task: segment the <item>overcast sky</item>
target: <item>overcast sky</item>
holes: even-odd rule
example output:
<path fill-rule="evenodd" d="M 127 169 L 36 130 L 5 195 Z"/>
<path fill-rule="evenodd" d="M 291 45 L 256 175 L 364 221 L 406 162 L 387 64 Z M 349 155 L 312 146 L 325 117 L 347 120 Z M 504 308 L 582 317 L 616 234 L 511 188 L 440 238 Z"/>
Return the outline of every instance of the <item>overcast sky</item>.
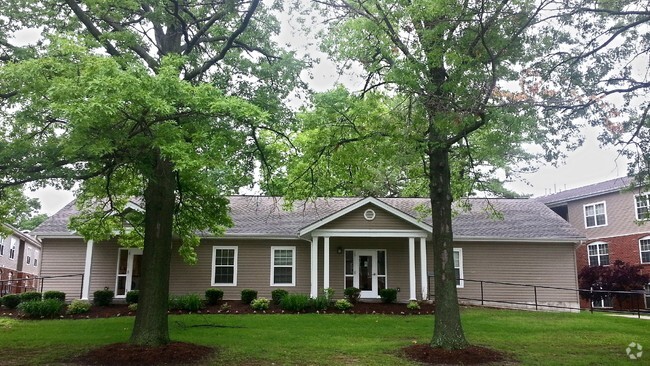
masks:
<path fill-rule="evenodd" d="M 521 179 L 506 186 L 519 193 L 528 194 L 539 196 L 559 191 L 578 187 L 626 175 L 627 169 L 627 161 L 623 156 L 619 157 L 614 148 L 608 146 L 601 148 L 596 138 L 597 132 L 594 128 L 588 127 L 583 132 L 586 138 L 585 143 L 575 151 L 571 152 L 565 162 L 558 167 L 544 166 L 534 173 L 522 175 Z M 356 82 L 338 77 L 331 63 L 326 60 L 326 55 L 320 54 L 322 62 L 313 74 L 312 87 L 317 91 L 327 90 L 337 83 L 341 83 L 354 90 Z M 42 212 L 50 215 L 56 212 L 73 199 L 72 192 L 58 191 L 51 188 L 45 188 L 28 194 L 41 200 Z M 283 19 L 283 32 L 280 36 L 284 43 L 291 43 L 295 48 L 304 50 L 309 47 L 310 54 L 314 52 L 313 46 L 309 46 L 310 40 L 306 37 L 297 37 L 291 34 L 287 19 Z M 39 32 L 27 31 L 19 34 L 15 37 L 23 43 L 35 42 Z"/>

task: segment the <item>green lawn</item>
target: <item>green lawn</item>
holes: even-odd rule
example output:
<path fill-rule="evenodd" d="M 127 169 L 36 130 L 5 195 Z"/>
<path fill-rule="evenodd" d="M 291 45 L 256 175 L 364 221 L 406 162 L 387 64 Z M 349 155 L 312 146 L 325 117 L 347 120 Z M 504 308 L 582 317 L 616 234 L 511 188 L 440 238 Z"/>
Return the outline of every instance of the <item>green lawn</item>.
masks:
<path fill-rule="evenodd" d="M 425 343 L 430 339 L 433 327 L 433 316 L 341 315 L 303 314 L 296 315 L 170 315 L 170 330 L 172 339 L 217 347 L 220 351 L 208 364 L 283 365 L 287 364 L 338 365 L 364 364 L 369 365 L 411 365 L 396 354 L 398 349 L 414 342 Z M 650 364 L 650 321 L 586 313 L 578 314 L 476 309 L 463 310 L 463 322 L 469 342 L 505 351 L 525 365 L 605 365 Z M 0 317 L 0 360 L 3 365 L 17 365 L 62 364 L 66 359 L 95 346 L 128 340 L 133 318 L 124 317 L 111 319 L 83 320 L 18 321 Z M 647 355 L 636 361 L 628 360 L 625 349 L 632 340 L 648 348 Z"/>

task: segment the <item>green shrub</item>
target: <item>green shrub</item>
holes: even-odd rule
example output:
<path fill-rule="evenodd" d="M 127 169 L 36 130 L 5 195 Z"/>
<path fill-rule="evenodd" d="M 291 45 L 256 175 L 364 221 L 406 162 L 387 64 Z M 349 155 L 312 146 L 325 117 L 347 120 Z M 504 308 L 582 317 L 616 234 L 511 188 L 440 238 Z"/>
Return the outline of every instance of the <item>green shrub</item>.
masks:
<path fill-rule="evenodd" d="M 270 305 L 270 300 L 266 298 L 261 297 L 253 300 L 250 305 L 251 305 L 252 309 L 260 311 L 267 310 L 269 309 Z"/>
<path fill-rule="evenodd" d="M 139 290 L 131 290 L 126 293 L 126 299 L 125 299 L 127 304 L 134 304 L 138 303 L 139 299 Z"/>
<path fill-rule="evenodd" d="M 257 296 L 258 292 L 255 290 L 249 289 L 245 289 L 241 291 L 241 300 L 246 304 L 250 304 L 253 300 L 257 298 Z"/>
<path fill-rule="evenodd" d="M 315 310 L 319 311 L 326 310 L 328 307 L 330 302 L 328 298 L 324 296 L 319 296 L 310 300 L 311 307 Z"/>
<path fill-rule="evenodd" d="M 20 304 L 21 300 L 20 296 L 16 294 L 7 294 L 1 298 L 2 300 L 2 305 L 9 309 L 14 309 Z"/>
<path fill-rule="evenodd" d="M 310 300 L 309 296 L 302 294 L 288 294 L 281 300 L 280 307 L 284 310 L 289 311 L 293 311 L 298 312 L 303 311 L 310 307 Z"/>
<path fill-rule="evenodd" d="M 40 292 L 36 292 L 32 291 L 33 292 L 28 292 L 22 293 L 19 295 L 22 303 L 23 302 L 36 301 L 41 301 L 42 299 L 42 295 Z"/>
<path fill-rule="evenodd" d="M 87 313 L 90 309 L 91 308 L 91 304 L 87 301 L 83 300 L 75 299 L 68 305 L 66 313 L 71 315 Z"/>
<path fill-rule="evenodd" d="M 355 287 L 349 287 L 344 290 L 344 294 L 349 302 L 353 304 L 357 302 L 360 296 L 360 294 L 361 290 Z"/>
<path fill-rule="evenodd" d="M 324 291 L 324 295 L 328 300 L 333 301 L 335 292 L 334 289 L 330 288 L 325 288 Z"/>
<path fill-rule="evenodd" d="M 98 306 L 108 306 L 112 303 L 114 295 L 114 292 L 105 288 L 107 289 L 95 291 L 93 294 L 93 304 L 97 305 Z"/>
<path fill-rule="evenodd" d="M 339 310 L 347 310 L 353 307 L 353 305 L 349 300 L 345 299 L 340 299 L 335 302 L 335 308 Z"/>
<path fill-rule="evenodd" d="M 407 305 L 407 309 L 412 310 L 420 310 L 420 306 L 418 302 L 414 300 L 411 300 Z"/>
<path fill-rule="evenodd" d="M 397 299 L 397 289 L 391 288 L 387 288 L 379 290 L 379 295 L 384 303 L 394 303 Z"/>
<path fill-rule="evenodd" d="M 42 296 L 43 300 L 52 299 L 56 299 L 64 302 L 66 297 L 66 293 L 59 291 L 45 291 Z"/>
<path fill-rule="evenodd" d="M 52 318 L 60 315 L 64 307 L 64 302 L 56 299 L 49 299 L 41 301 L 31 301 L 21 302 L 18 306 L 18 310 L 26 315 L 31 318 Z"/>
<path fill-rule="evenodd" d="M 197 294 L 187 294 L 189 295 L 172 296 L 169 301 L 169 310 L 182 310 L 190 312 L 195 312 L 199 310 L 203 307 L 203 303 L 201 297 Z"/>
<path fill-rule="evenodd" d="M 205 291 L 205 295 L 206 301 L 208 305 L 216 305 L 219 301 L 223 299 L 224 294 L 222 290 L 214 288 L 210 288 Z"/>
<path fill-rule="evenodd" d="M 137 303 L 133 303 L 128 305 L 128 310 L 134 312 L 138 311 L 137 310 L 138 305 Z"/>
<path fill-rule="evenodd" d="M 274 304 L 278 305 L 280 304 L 283 298 L 289 294 L 287 290 L 281 289 L 276 289 L 272 291 L 271 296 L 272 299 Z"/>
<path fill-rule="evenodd" d="M 225 303 L 224 303 L 220 306 L 220 310 L 223 312 L 227 312 L 230 311 L 231 307 L 227 302 Z"/>

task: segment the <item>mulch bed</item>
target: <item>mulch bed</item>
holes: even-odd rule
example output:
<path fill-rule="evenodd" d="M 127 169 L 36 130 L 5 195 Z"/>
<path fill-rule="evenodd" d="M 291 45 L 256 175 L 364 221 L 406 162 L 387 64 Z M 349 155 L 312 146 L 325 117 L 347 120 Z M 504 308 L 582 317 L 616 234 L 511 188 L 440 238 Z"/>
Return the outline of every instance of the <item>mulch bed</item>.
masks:
<path fill-rule="evenodd" d="M 498 351 L 483 347 L 473 346 L 460 350 L 447 350 L 439 348 L 433 348 L 428 345 L 412 345 L 402 349 L 405 358 L 427 365 L 476 365 L 497 364 L 501 365 L 505 363 L 516 363 L 505 354 Z"/>

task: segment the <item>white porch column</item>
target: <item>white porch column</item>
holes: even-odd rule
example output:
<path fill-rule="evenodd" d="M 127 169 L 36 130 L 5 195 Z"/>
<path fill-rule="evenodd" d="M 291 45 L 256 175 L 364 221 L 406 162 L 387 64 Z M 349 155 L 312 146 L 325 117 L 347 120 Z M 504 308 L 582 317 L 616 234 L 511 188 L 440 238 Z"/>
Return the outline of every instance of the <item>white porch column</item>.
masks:
<path fill-rule="evenodd" d="M 420 240 L 420 247 L 421 269 L 421 282 L 422 300 L 426 300 L 428 295 L 428 280 L 427 265 L 426 242 L 426 238 L 422 237 Z"/>
<path fill-rule="evenodd" d="M 310 296 L 315 299 L 318 295 L 318 287 L 317 283 L 318 273 L 318 242 L 319 236 L 312 237 L 311 250 L 311 287 Z"/>
<path fill-rule="evenodd" d="M 94 241 L 89 239 L 87 242 L 86 254 L 85 258 L 84 275 L 82 285 L 82 290 L 81 299 L 88 301 L 89 297 L 91 278 L 92 260 Z"/>
<path fill-rule="evenodd" d="M 411 237 L 409 239 L 409 292 L 410 300 L 416 300 L 416 279 L 415 256 L 415 238 Z"/>
<path fill-rule="evenodd" d="M 324 266 L 323 270 L 324 274 L 323 281 L 323 288 L 326 289 L 330 287 L 329 283 L 330 277 L 330 246 L 329 237 L 324 237 Z"/>

